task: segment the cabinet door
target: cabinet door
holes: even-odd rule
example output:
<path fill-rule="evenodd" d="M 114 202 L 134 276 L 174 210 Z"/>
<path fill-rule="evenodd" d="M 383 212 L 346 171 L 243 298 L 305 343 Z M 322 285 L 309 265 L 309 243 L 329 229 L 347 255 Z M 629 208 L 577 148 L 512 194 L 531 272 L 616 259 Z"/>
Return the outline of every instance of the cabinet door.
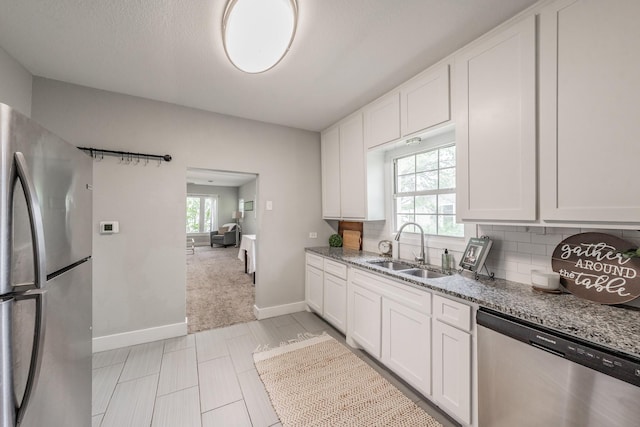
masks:
<path fill-rule="evenodd" d="M 340 331 L 344 333 L 346 332 L 346 321 L 347 289 L 346 280 L 334 276 L 325 272 L 324 277 L 324 313 L 323 317 Z"/>
<path fill-rule="evenodd" d="M 305 293 L 307 306 L 321 315 L 323 314 L 323 271 L 315 267 L 306 264 Z"/>
<path fill-rule="evenodd" d="M 637 44 L 640 39 L 640 3 L 636 0 L 622 0 L 614 2 L 564 0 L 553 3 L 542 10 L 540 17 L 540 107 L 541 219 L 552 221 L 604 222 L 612 223 L 640 222 L 640 199 L 637 195 L 637 173 L 640 156 L 640 119 L 640 86 L 637 81 L 640 74 L 640 51 Z"/>
<path fill-rule="evenodd" d="M 366 190 L 364 162 L 365 162 L 364 150 L 362 114 L 357 114 L 340 124 L 340 180 L 341 196 L 340 201 L 342 218 L 365 219 L 365 198 Z"/>
<path fill-rule="evenodd" d="M 536 32 L 535 17 L 531 16 L 500 33 L 461 53 L 455 57 L 456 119 L 456 136 L 458 167 L 457 196 L 458 220 L 516 220 L 531 221 L 536 220 L 537 179 L 536 150 Z"/>
<path fill-rule="evenodd" d="M 394 140 L 400 138 L 400 101 L 399 92 L 393 92 L 367 106 L 364 110 L 364 123 L 365 129 L 364 133 L 365 143 L 365 149 L 377 146 Z"/>
<path fill-rule="evenodd" d="M 321 155 L 322 189 L 322 200 L 323 218 L 340 218 L 341 213 L 340 198 L 340 150 L 339 127 L 334 127 L 324 132 L 321 136 Z"/>
<path fill-rule="evenodd" d="M 406 136 L 444 122 L 448 121 L 450 117 L 449 64 L 428 70 L 410 81 L 401 88 L 401 126 L 402 136 Z"/>
<path fill-rule="evenodd" d="M 437 403 L 466 424 L 471 424 L 471 335 L 437 320 L 433 322 L 433 396 Z"/>
<path fill-rule="evenodd" d="M 400 304 L 385 298 L 383 302 L 382 319 L 382 361 L 392 370 L 425 395 L 431 395 L 431 350 L 430 346 L 431 340 L 431 320 L 429 316 L 410 309 Z"/>
<path fill-rule="evenodd" d="M 352 285 L 350 293 L 350 318 L 349 328 L 351 337 L 369 353 L 376 358 L 380 359 L 381 335 L 381 296 L 373 292 L 356 285 Z"/>

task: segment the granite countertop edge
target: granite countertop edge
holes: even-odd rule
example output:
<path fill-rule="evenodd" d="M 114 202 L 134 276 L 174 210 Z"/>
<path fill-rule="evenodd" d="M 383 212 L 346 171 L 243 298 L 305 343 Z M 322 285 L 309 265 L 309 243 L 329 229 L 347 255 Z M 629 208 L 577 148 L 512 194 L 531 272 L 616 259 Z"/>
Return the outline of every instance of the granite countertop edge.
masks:
<path fill-rule="evenodd" d="M 640 360 L 640 311 L 634 309 L 605 305 L 578 298 L 568 293 L 554 294 L 535 291 L 530 286 L 501 279 L 490 280 L 484 277 L 478 280 L 458 274 L 437 278 L 424 279 L 396 272 L 370 264 L 369 261 L 382 260 L 390 260 L 376 253 L 339 248 L 323 247 L 308 247 L 306 251 L 342 262 L 407 283 L 407 285 L 434 291 L 476 304 L 489 309 L 554 330 L 635 358 Z M 419 265 L 403 259 L 402 261 L 417 266 Z"/>

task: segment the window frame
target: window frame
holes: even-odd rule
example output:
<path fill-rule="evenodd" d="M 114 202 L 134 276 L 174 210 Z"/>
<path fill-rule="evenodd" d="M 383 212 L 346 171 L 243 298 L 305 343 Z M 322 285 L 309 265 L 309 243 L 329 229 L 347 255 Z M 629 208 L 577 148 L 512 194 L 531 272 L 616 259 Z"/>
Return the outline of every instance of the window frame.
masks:
<path fill-rule="evenodd" d="M 185 200 L 185 228 L 187 224 L 186 210 L 187 206 L 187 199 L 192 198 L 199 198 L 200 200 L 199 220 L 198 221 L 199 231 L 195 232 L 186 232 L 186 234 L 191 236 L 196 235 L 207 235 L 210 233 L 208 232 L 217 230 L 218 214 L 218 202 L 219 196 L 217 195 L 193 193 L 187 193 Z M 209 231 L 204 231 L 204 227 L 205 223 L 204 219 L 205 211 L 204 207 L 207 199 L 210 199 L 212 203 L 212 207 L 211 230 Z"/>
<path fill-rule="evenodd" d="M 424 143 L 411 147 L 405 147 L 389 152 L 389 160 L 391 164 L 391 199 L 392 201 L 391 214 L 393 218 L 391 226 L 393 233 L 397 233 L 400 224 L 398 224 L 398 208 L 397 204 L 398 198 L 405 197 L 414 197 L 414 205 L 413 214 L 415 217 L 415 197 L 430 195 L 436 196 L 436 211 L 434 215 L 436 222 L 436 230 L 439 231 L 439 218 L 445 215 L 449 216 L 453 215 L 454 221 L 457 213 L 449 214 L 440 213 L 437 204 L 437 197 L 440 195 L 449 194 L 455 197 L 457 192 L 457 181 L 452 188 L 406 192 L 398 193 L 398 161 L 408 157 L 415 157 L 424 153 L 435 151 L 456 146 L 455 137 L 450 139 L 436 143 Z M 425 236 L 431 238 L 464 240 L 465 236 L 464 224 L 458 224 L 461 228 L 461 236 L 441 234 L 432 234 L 425 231 Z M 436 169 L 430 170 L 439 172 L 445 169 L 457 169 L 457 164 L 444 168 L 440 167 L 440 160 Z M 411 234 L 413 227 L 409 227 L 405 230 Z M 414 171 L 413 174 L 415 176 L 424 171 Z M 418 234 L 416 229 L 413 233 Z M 399 176 L 406 175 L 412 174 L 402 174 Z"/>

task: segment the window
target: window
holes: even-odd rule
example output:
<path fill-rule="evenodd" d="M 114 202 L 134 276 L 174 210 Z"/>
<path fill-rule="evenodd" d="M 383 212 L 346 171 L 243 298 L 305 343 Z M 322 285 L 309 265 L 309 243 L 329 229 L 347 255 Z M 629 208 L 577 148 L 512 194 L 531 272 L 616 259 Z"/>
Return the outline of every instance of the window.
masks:
<path fill-rule="evenodd" d="M 217 229 L 217 197 L 213 196 L 204 196 L 188 195 L 186 201 L 186 233 L 206 233 L 211 231 Z"/>
<path fill-rule="evenodd" d="M 426 234 L 459 237 L 464 237 L 464 226 L 456 223 L 456 168 L 455 145 L 450 145 L 394 159 L 394 205 L 395 229 L 398 230 L 401 225 L 407 222 L 416 222 L 421 226 Z M 418 232 L 412 225 L 404 230 L 411 232 Z"/>

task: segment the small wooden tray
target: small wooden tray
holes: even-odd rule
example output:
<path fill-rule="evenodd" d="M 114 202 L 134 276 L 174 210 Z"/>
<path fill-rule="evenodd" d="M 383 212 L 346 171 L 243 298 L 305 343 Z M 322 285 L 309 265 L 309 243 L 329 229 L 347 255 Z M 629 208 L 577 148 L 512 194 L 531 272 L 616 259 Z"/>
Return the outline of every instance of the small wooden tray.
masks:
<path fill-rule="evenodd" d="M 360 250 L 361 238 L 361 234 L 359 231 L 349 230 L 343 230 L 343 247 L 346 249 L 351 249 Z"/>

